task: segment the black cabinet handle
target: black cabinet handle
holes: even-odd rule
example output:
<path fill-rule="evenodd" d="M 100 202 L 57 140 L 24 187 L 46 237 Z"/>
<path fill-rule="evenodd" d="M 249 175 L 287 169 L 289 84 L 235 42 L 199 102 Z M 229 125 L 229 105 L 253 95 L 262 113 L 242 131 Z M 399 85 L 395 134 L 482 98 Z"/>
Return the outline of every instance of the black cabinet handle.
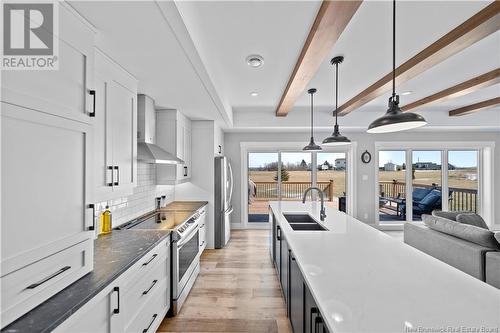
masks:
<path fill-rule="evenodd" d="M 310 332 L 312 333 L 313 331 L 313 314 L 317 314 L 318 313 L 318 309 L 316 307 L 312 307 L 310 310 Z M 316 333 L 316 329 L 315 332 Z"/>
<path fill-rule="evenodd" d="M 319 328 L 320 328 L 323 322 L 322 318 L 319 316 L 315 318 L 315 333 L 319 333 L 320 332 Z"/>
<path fill-rule="evenodd" d="M 141 332 L 146 333 L 147 333 L 150 328 L 154 322 L 157 316 L 157 314 L 154 314 L 152 317 L 152 319 L 149 325 Z"/>
<path fill-rule="evenodd" d="M 116 307 L 113 311 L 114 314 L 119 314 L 120 312 L 120 291 L 119 287 L 114 287 L 113 290 L 115 292 L 117 292 L 117 309 Z"/>
<path fill-rule="evenodd" d="M 149 292 L 155 285 L 158 281 L 159 280 L 153 280 L 153 281 L 150 287 L 141 294 L 145 295 L 149 293 Z"/>
<path fill-rule="evenodd" d="M 142 267 L 143 266 L 146 266 L 157 257 L 157 254 L 154 254 L 147 262 L 143 263 Z"/>
<path fill-rule="evenodd" d="M 202 247 L 204 245 L 205 241 L 202 241 L 201 245 L 200 243 L 200 247 Z"/>
<path fill-rule="evenodd" d="M 187 177 L 188 175 L 188 167 L 186 166 L 184 166 L 184 177 Z"/>
<path fill-rule="evenodd" d="M 277 240 L 281 240 L 281 230 L 280 226 L 277 226 Z"/>
<path fill-rule="evenodd" d="M 68 270 L 72 267 L 70 266 L 65 266 L 56 272 L 43 279 L 38 282 L 32 284 L 25 288 L 28 289 L 34 289 L 61 274 L 67 270 Z"/>
<path fill-rule="evenodd" d="M 112 187 L 114 183 L 114 175 L 113 166 L 107 166 L 107 170 L 111 170 L 111 182 L 109 182 L 108 181 L 107 186 Z"/>
<path fill-rule="evenodd" d="M 89 90 L 89 93 L 92 97 L 93 95 L 93 111 L 89 113 L 89 117 L 95 117 L 96 111 L 96 91 L 94 90 Z"/>
<path fill-rule="evenodd" d="M 118 181 L 114 182 L 115 187 L 116 186 L 120 185 L 119 184 L 120 173 L 119 172 L 119 166 L 114 166 L 113 169 L 116 170 L 117 170 L 117 180 Z"/>
<path fill-rule="evenodd" d="M 95 218 L 96 220 L 95 211 L 95 205 L 93 204 L 89 204 L 88 207 L 90 209 L 92 209 L 92 226 L 90 226 L 89 225 L 88 230 L 95 230 Z"/>
<path fill-rule="evenodd" d="M 219 150 L 218 151 L 219 154 L 223 153 L 222 152 L 222 146 L 220 145 L 218 145 Z"/>

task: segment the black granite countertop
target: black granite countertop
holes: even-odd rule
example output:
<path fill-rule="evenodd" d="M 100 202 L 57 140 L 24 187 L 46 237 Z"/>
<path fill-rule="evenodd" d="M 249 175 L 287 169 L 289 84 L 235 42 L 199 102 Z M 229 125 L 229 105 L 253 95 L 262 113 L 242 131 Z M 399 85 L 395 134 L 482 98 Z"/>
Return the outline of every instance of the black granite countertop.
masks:
<path fill-rule="evenodd" d="M 114 230 L 111 234 L 98 236 L 94 244 L 94 270 L 89 273 L 1 330 L 1 332 L 49 332 L 53 330 L 129 268 L 159 243 L 171 234 L 169 230 Z"/>

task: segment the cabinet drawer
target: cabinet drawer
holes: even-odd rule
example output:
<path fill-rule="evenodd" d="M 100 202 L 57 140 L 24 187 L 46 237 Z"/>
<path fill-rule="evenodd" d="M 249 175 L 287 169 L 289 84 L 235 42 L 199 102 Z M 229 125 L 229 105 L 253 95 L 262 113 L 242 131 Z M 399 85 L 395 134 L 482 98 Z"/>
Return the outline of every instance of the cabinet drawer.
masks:
<path fill-rule="evenodd" d="M 125 332 L 135 332 L 133 333 L 141 332 L 146 333 L 155 332 L 163 319 L 169 307 L 169 303 L 167 289 L 168 287 L 167 278 L 159 283 L 157 292 L 151 296 L 143 308 L 142 307 L 133 320 L 126 327 Z"/>
<path fill-rule="evenodd" d="M 77 244 L 60 251 L 50 256 L 23 267 L 13 272 L 1 277 L 1 287 L 2 297 L 1 301 L 2 309 L 2 324 L 6 325 L 77 280 L 92 270 L 93 266 L 93 243 L 90 238 Z"/>
<path fill-rule="evenodd" d="M 168 282 L 168 262 L 166 256 L 162 256 L 156 264 L 156 265 L 145 271 L 137 278 L 127 284 L 124 289 L 126 292 L 123 299 L 124 309 L 124 318 L 126 322 L 126 326 L 129 326 L 130 322 L 141 310 L 145 303 L 155 295 L 160 294 L 164 295 L 164 298 L 167 298 L 166 289 L 165 289 Z"/>

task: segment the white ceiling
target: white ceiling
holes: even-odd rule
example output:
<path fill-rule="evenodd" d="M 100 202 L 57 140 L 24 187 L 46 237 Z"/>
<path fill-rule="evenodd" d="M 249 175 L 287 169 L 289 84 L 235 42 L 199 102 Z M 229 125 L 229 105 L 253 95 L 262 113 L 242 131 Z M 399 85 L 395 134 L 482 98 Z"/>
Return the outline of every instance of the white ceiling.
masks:
<path fill-rule="evenodd" d="M 305 92 L 287 118 L 275 118 L 274 113 L 320 5 L 321 1 L 146 1 L 71 2 L 72 6 L 99 29 L 98 45 L 139 79 L 140 91 L 151 95 L 159 106 L 179 109 L 192 119 L 215 119 L 225 128 L 245 128 L 257 126 L 261 128 L 305 128 L 309 122 L 308 106 L 309 98 Z M 333 101 L 333 69 L 328 60 L 335 55 L 345 55 L 345 60 L 340 69 L 340 105 L 391 71 L 391 2 L 365 0 L 309 85 L 318 89 L 316 96 L 318 123 L 325 127 L 330 123 Z M 486 6 L 491 1 L 406 1 L 400 0 L 397 9 L 397 63 L 402 63 Z M 413 91 L 411 95 L 401 97 L 402 105 L 406 104 L 496 68 L 500 67 L 500 32 L 497 32 L 398 87 L 398 92 Z M 500 84 L 453 100 L 418 109 L 429 118 L 430 126 L 442 127 L 446 124 L 469 126 L 500 127 L 500 108 L 492 109 L 483 116 L 469 116 L 452 119 L 446 116 L 449 110 L 500 95 Z M 365 127 L 371 119 L 385 111 L 389 92 L 343 118 L 342 123 L 352 129 Z M 246 56 L 256 53 L 264 56 L 264 67 L 256 69 L 249 68 L 245 61 Z M 256 98 L 249 95 L 254 91 L 260 93 Z M 370 116 L 363 116 L 367 110 Z"/>

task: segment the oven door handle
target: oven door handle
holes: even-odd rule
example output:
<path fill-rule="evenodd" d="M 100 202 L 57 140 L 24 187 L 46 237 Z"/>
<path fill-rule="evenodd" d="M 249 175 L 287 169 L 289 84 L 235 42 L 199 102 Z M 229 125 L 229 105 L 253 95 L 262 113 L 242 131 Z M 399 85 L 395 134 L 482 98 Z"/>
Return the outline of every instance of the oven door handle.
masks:
<path fill-rule="evenodd" d="M 191 240 L 198 230 L 199 229 L 198 226 L 192 230 L 191 233 L 186 236 L 186 240 L 181 241 L 183 242 L 178 242 L 177 245 L 178 250 L 180 250 L 185 244 Z"/>

